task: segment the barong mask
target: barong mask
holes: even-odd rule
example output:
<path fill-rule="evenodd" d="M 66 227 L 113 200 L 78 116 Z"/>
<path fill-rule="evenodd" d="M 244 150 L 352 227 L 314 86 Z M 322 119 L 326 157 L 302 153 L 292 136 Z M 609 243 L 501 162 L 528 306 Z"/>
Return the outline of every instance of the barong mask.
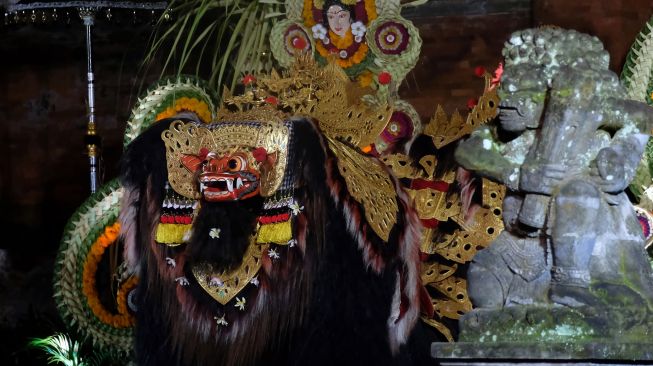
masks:
<path fill-rule="evenodd" d="M 203 199 L 209 202 L 219 202 L 241 200 L 259 195 L 266 197 L 273 195 L 282 184 L 287 158 L 289 131 L 287 127 L 279 123 L 224 123 L 207 127 L 177 122 L 161 134 L 166 146 L 166 156 L 168 171 L 168 179 L 172 188 L 182 196 L 192 199 Z"/>

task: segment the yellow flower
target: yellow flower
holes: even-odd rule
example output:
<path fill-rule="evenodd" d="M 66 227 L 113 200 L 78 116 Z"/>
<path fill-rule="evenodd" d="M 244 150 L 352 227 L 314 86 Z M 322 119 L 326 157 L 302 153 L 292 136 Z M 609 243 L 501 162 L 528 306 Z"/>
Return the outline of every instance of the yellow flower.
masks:
<path fill-rule="evenodd" d="M 368 70 L 367 70 L 363 72 L 357 77 L 357 80 L 360 86 L 364 88 L 370 86 L 373 80 L 374 75 Z"/>

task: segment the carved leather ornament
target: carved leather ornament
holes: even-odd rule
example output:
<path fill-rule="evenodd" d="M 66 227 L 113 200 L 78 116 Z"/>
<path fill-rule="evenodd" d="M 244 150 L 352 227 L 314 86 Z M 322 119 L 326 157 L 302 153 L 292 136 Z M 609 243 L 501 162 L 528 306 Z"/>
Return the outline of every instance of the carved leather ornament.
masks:
<path fill-rule="evenodd" d="M 353 148 L 341 142 L 327 137 L 328 144 L 331 150 L 338 159 L 337 164 L 340 173 L 344 178 L 347 186 L 352 197 L 364 207 L 365 217 L 370 226 L 381 239 L 388 241 L 390 232 L 397 221 L 398 204 L 395 189 L 389 174 L 384 168 L 379 161 L 362 154 Z"/>

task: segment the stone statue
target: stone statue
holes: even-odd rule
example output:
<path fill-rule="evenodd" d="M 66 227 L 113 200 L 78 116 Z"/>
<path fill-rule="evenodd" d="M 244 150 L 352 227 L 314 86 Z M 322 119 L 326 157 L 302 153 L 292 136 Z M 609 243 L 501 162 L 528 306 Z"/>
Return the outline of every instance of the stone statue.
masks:
<path fill-rule="evenodd" d="M 485 250 L 479 252 L 470 265 L 468 280 L 470 298 L 477 308 L 500 308 L 513 305 L 562 305 L 574 308 L 609 306 L 611 294 L 618 294 L 620 301 L 640 305 L 653 311 L 653 279 L 644 249 L 642 232 L 625 190 L 635 172 L 648 137 L 640 131 L 650 131 L 652 117 L 646 104 L 626 100 L 617 76 L 608 69 L 609 57 L 598 39 L 581 33 L 554 28 L 523 30 L 512 35 L 504 50 L 505 68 L 499 91 L 501 101 L 497 127 L 484 127 L 474 132 L 470 138 L 460 144 L 455 154 L 456 160 L 465 168 L 501 182 L 509 188 L 504 204 L 505 231 Z"/>

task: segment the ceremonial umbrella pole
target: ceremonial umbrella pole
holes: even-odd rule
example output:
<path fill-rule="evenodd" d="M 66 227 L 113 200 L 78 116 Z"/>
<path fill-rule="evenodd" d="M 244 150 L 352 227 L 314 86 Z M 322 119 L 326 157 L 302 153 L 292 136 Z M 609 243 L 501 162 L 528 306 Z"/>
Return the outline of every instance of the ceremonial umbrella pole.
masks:
<path fill-rule="evenodd" d="M 84 24 L 86 45 L 87 63 L 87 93 L 88 103 L 87 128 L 85 140 L 89 162 L 89 169 L 90 189 L 91 193 L 95 193 L 99 185 L 99 154 L 100 139 L 97 133 L 95 113 L 95 91 L 94 86 L 95 78 L 93 70 L 92 45 L 92 27 L 94 26 L 96 13 L 101 9 L 107 9 L 107 16 L 111 17 L 110 9 L 131 9 L 135 17 L 137 11 L 161 11 L 165 10 L 167 5 L 165 1 L 146 2 L 134 1 L 53 1 L 33 2 L 23 0 L 16 2 L 10 2 L 7 7 L 7 12 L 5 16 L 5 21 L 22 22 L 33 22 L 50 20 L 57 21 L 59 17 L 56 9 L 76 9 Z"/>

